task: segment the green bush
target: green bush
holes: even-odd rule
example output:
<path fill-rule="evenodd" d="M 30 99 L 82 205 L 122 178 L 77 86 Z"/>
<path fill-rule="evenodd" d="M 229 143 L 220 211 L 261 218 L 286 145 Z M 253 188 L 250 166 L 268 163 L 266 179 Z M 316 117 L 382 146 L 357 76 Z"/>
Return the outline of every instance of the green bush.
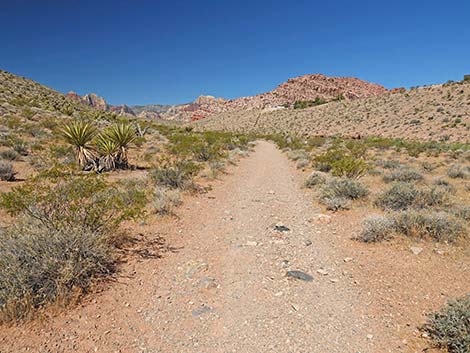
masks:
<path fill-rule="evenodd" d="M 201 167 L 193 162 L 189 161 L 181 160 L 172 161 L 167 159 L 162 159 L 159 164 L 151 173 L 151 178 L 155 181 L 157 185 L 174 189 L 186 189 L 193 186 L 193 177 L 200 171 Z"/>
<path fill-rule="evenodd" d="M 334 176 L 351 178 L 356 179 L 366 174 L 370 167 L 365 161 L 348 156 L 346 156 L 338 160 L 331 163 L 331 168 L 332 166 L 331 172 Z"/>
<path fill-rule="evenodd" d="M 450 353 L 466 353 L 470 352 L 470 294 L 460 298 L 451 300 L 439 311 L 428 315 L 428 320 L 423 329 L 428 333 L 430 338 L 438 348 L 446 349 Z"/>

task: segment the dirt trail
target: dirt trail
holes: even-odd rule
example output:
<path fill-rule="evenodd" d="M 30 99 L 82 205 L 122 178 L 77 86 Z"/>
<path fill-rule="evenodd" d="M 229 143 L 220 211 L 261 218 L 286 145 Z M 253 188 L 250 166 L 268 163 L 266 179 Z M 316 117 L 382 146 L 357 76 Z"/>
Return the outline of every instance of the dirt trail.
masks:
<path fill-rule="evenodd" d="M 152 233 L 156 240 L 160 235 L 169 240 L 175 251 L 164 254 L 161 259 L 144 259 L 128 264 L 122 276 L 107 289 L 81 306 L 47 321 L 4 330 L 0 335 L 0 352 L 233 352 L 371 352 L 396 352 L 400 342 L 393 327 L 381 318 L 368 314 L 371 297 L 357 287 L 348 273 L 347 249 L 338 249 L 333 246 L 324 228 L 317 224 L 319 211 L 313 207 L 310 196 L 301 187 L 301 180 L 283 154 L 270 143 L 259 142 L 254 153 L 243 161 L 210 192 L 188 203 L 179 212 L 179 221 L 169 220 L 157 224 L 159 228 Z M 313 281 L 305 281 L 287 277 L 288 270 L 299 270 L 312 275 Z M 273 230 L 280 223 L 291 230 L 285 232 Z M 143 225 L 143 231 L 153 225 Z"/>

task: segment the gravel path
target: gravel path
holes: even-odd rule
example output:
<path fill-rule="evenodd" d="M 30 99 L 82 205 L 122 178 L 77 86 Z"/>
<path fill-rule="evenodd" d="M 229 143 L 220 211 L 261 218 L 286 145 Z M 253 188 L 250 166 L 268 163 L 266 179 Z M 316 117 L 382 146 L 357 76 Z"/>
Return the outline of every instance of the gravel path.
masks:
<path fill-rule="evenodd" d="M 239 165 L 207 194 L 189 202 L 179 213 L 179 220 L 156 223 L 158 234 L 169 238 L 175 250 L 159 259 L 150 259 L 132 263 L 118 282 L 87 303 L 44 323 L 35 323 L 7 330 L 0 337 L 0 352 L 95 352 L 319 352 L 323 353 L 346 352 L 391 352 L 397 341 L 381 319 L 367 315 L 370 298 L 358 289 L 346 269 L 353 264 L 329 242 L 324 225 L 331 220 L 313 207 L 310 196 L 301 188 L 301 180 L 283 154 L 271 143 L 259 142 L 253 155 L 241 161 Z"/>

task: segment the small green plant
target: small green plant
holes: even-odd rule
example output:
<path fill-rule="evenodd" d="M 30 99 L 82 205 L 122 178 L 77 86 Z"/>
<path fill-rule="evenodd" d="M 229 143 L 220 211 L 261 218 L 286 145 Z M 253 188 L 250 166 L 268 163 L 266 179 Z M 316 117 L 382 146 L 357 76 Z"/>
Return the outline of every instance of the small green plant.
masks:
<path fill-rule="evenodd" d="M 447 304 L 439 311 L 428 315 L 428 320 L 422 329 L 429 334 L 430 338 L 437 347 L 447 350 L 450 353 L 466 353 L 470 352 L 470 295 L 467 295 L 457 299 L 449 300 Z"/>

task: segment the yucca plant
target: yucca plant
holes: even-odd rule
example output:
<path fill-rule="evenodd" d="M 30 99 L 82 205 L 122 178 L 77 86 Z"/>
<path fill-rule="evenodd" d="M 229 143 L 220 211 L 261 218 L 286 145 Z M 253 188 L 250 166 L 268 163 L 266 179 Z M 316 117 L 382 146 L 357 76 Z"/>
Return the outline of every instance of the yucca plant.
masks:
<path fill-rule="evenodd" d="M 99 169 L 106 171 L 114 170 L 116 167 L 116 160 L 119 149 L 117 144 L 105 134 L 100 133 L 97 137 L 95 144 L 96 148 L 100 155 L 99 164 Z"/>
<path fill-rule="evenodd" d="M 106 133 L 110 140 L 114 142 L 118 149 L 116 156 L 116 166 L 122 168 L 128 168 L 128 149 L 130 144 L 136 140 L 135 128 L 128 124 L 121 123 L 111 126 Z"/>
<path fill-rule="evenodd" d="M 91 142 L 96 135 L 96 128 L 91 124 L 86 122 L 80 121 L 76 121 L 66 125 L 61 128 L 61 133 L 66 142 L 70 144 L 75 148 L 76 158 L 81 168 L 86 168 L 89 164 L 94 162 L 96 158 L 96 155 L 91 145 Z"/>

